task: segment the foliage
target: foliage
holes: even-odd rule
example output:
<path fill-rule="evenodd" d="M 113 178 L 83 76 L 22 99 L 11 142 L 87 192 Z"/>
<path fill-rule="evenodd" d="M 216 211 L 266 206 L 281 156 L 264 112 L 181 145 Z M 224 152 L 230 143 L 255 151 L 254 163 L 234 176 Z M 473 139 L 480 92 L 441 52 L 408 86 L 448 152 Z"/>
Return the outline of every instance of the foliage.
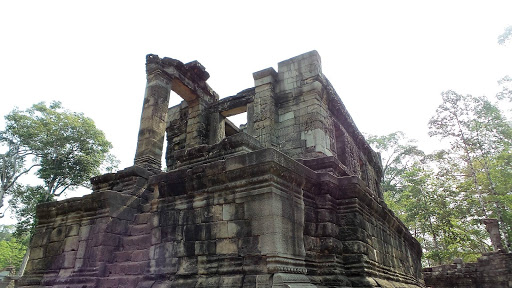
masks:
<path fill-rule="evenodd" d="M 511 222 L 506 221 L 506 212 L 512 208 L 507 200 L 511 193 L 510 179 L 503 178 L 510 173 L 510 168 L 500 164 L 499 158 L 507 158 L 511 155 L 512 137 L 512 128 L 497 106 L 484 97 L 476 97 L 469 95 L 462 95 L 452 91 L 442 93 L 443 102 L 436 111 L 436 115 L 429 121 L 430 136 L 438 136 L 449 141 L 451 145 L 450 153 L 456 156 L 454 160 L 457 165 L 452 172 L 461 174 L 456 183 L 460 193 L 465 193 L 470 200 L 478 201 L 480 208 L 472 210 L 476 216 L 497 218 L 501 227 L 506 245 L 512 239 Z M 504 182 L 499 182 L 500 178 Z"/>
<path fill-rule="evenodd" d="M 0 225 L 0 241 L 9 240 L 12 238 L 12 234 L 14 231 L 14 226 L 10 225 Z"/>
<path fill-rule="evenodd" d="M 500 35 L 498 37 L 498 42 L 500 45 L 504 45 L 505 43 L 509 41 L 512 36 L 512 26 L 509 26 L 505 28 L 504 32 Z"/>
<path fill-rule="evenodd" d="M 17 144 L 28 154 L 34 156 L 39 168 L 36 173 L 44 182 L 48 193 L 53 195 L 58 196 L 68 189 L 78 186 L 87 186 L 90 178 L 95 175 L 99 174 L 99 167 L 105 159 L 111 146 L 102 131 L 96 128 L 93 121 L 82 114 L 63 110 L 60 102 L 54 102 L 48 107 L 43 103 L 39 103 L 24 111 L 16 109 L 6 116 L 6 128 L 2 136 Z"/>
<path fill-rule="evenodd" d="M 449 148 L 426 155 L 409 141 L 402 132 L 397 132 L 382 136 L 369 136 L 368 141 L 382 156 L 384 172 L 383 183 L 385 201 L 419 241 L 424 249 L 423 262 L 428 266 L 449 263 L 455 258 L 462 258 L 466 261 L 473 261 L 483 253 L 490 251 L 489 236 L 481 222 L 485 218 L 498 218 L 505 244 L 511 243 L 512 212 L 512 127 L 497 106 L 484 97 L 474 97 L 470 95 L 461 95 L 453 91 L 447 91 L 442 94 L 443 101 L 429 123 L 430 135 L 441 138 L 450 144 Z"/>
<path fill-rule="evenodd" d="M 9 203 L 13 210 L 16 211 L 16 215 L 17 223 L 15 224 L 15 228 L 14 236 L 20 239 L 28 235 L 32 235 L 32 232 L 37 223 L 36 212 L 36 206 L 39 204 L 56 200 L 55 196 L 47 193 L 47 190 L 42 186 L 29 186 L 31 185 L 23 186 L 19 185 L 14 189 L 13 189 Z"/>
<path fill-rule="evenodd" d="M 512 82 L 512 78 L 507 75 L 498 81 L 498 84 L 502 87 L 502 91 L 498 92 L 496 96 L 499 100 L 508 99 L 512 102 L 512 88 L 511 86 Z M 498 36 L 498 43 L 501 45 L 505 45 L 512 37 L 512 26 L 508 26 L 502 34 Z"/>
<path fill-rule="evenodd" d="M 21 176 L 28 173 L 33 167 L 37 166 L 37 164 L 32 165 L 26 169 L 24 165 L 26 153 L 20 149 L 19 145 L 9 140 L 4 138 L 0 135 L 0 142 L 6 142 L 7 148 L 6 152 L 0 154 L 0 208 L 2 208 L 4 204 L 3 200 L 5 195 L 15 186 L 18 179 Z M 0 219 L 4 216 L 4 212 L 0 212 Z"/>
<path fill-rule="evenodd" d="M 498 92 L 496 96 L 499 100 L 504 100 L 508 99 L 511 103 L 512 101 L 512 79 L 511 77 L 507 75 L 498 81 L 498 83 L 501 87 L 502 91 Z"/>
<path fill-rule="evenodd" d="M 35 208 L 37 204 L 53 200 L 67 191 L 72 190 L 79 186 L 89 187 L 89 178 L 99 174 L 101 165 L 107 166 L 105 170 L 111 170 L 113 165 L 117 165 L 117 159 L 108 153 L 112 145 L 107 140 L 103 132 L 97 128 L 92 120 L 80 113 L 71 112 L 63 108 L 60 102 L 53 102 L 48 106 L 44 103 L 39 103 L 26 110 L 15 109 L 5 116 L 6 124 L 5 130 L 0 132 L 0 142 L 8 147 L 6 160 L 2 166 L 6 172 L 6 183 L 10 183 L 9 189 L 3 190 L 9 193 L 12 197 L 9 203 L 18 220 L 16 235 L 20 237 L 30 232 L 35 220 Z M 24 186 L 16 183 L 17 178 L 33 167 L 37 167 L 36 175 L 43 181 L 44 185 L 34 186 Z M 32 165 L 28 167 L 23 166 L 30 158 Z"/>
<path fill-rule="evenodd" d="M 403 132 L 399 131 L 384 136 L 368 135 L 367 140 L 381 155 L 383 166 L 383 170 L 382 191 L 393 194 L 403 185 L 402 180 L 400 176 L 412 166 L 416 162 L 421 160 L 425 156 L 424 152 L 418 149 L 413 140 L 410 140 L 406 138 Z"/>
<path fill-rule="evenodd" d="M 19 268 L 27 248 L 23 242 L 16 238 L 12 237 L 13 227 L 9 226 L 1 225 L 0 228 L 0 269 L 4 268 L 8 266 L 13 266 L 17 269 Z"/>

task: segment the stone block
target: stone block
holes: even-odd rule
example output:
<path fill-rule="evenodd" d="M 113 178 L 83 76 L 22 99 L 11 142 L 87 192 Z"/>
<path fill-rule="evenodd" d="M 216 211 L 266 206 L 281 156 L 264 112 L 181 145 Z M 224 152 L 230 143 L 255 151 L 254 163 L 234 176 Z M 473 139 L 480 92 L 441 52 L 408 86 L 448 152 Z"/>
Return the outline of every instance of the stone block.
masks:
<path fill-rule="evenodd" d="M 122 241 L 122 246 L 123 244 L 124 249 L 133 249 L 135 250 L 147 248 L 151 242 L 151 235 L 137 235 L 139 236 L 134 236 L 124 237 Z M 116 246 L 120 239 L 113 239 L 109 242 L 102 245 L 109 246 Z M 115 245 L 106 245 L 109 244 L 113 244 L 116 243 Z"/>
<path fill-rule="evenodd" d="M 238 249 L 239 253 L 241 256 L 250 255 L 258 255 L 262 252 L 259 249 L 259 237 L 255 236 L 251 236 L 253 237 L 242 237 L 238 239 Z"/>
<path fill-rule="evenodd" d="M 68 268 L 70 269 L 60 269 L 59 273 L 58 274 L 59 277 L 64 278 L 71 276 L 72 272 L 73 274 L 74 269 Z"/>
<path fill-rule="evenodd" d="M 46 245 L 49 241 L 51 231 L 49 231 L 41 230 L 40 232 L 33 235 L 32 238 L 31 243 L 31 247 L 38 247 Z"/>
<path fill-rule="evenodd" d="M 70 236 L 72 237 L 67 237 L 64 242 L 64 251 L 77 251 L 79 246 L 79 237 L 77 236 Z"/>
<path fill-rule="evenodd" d="M 149 257 L 149 251 L 145 250 L 136 250 L 138 251 L 133 251 L 133 253 L 131 255 L 131 261 L 136 262 L 140 262 L 150 260 Z"/>
<path fill-rule="evenodd" d="M 154 228 L 152 229 L 151 230 L 151 243 L 152 245 L 156 244 L 161 243 L 162 239 L 162 229 L 160 228 Z M 166 239 L 171 240 L 174 238 L 170 238 L 173 236 L 169 235 L 167 236 L 171 236 Z M 175 227 L 177 226 L 172 226 Z"/>
<path fill-rule="evenodd" d="M 112 246 L 110 247 L 118 246 L 119 244 L 120 239 L 119 235 L 114 234 L 110 233 L 102 233 L 98 234 L 92 235 L 92 238 L 90 239 L 92 246 Z"/>
<path fill-rule="evenodd" d="M 209 205 L 201 209 L 202 213 L 200 214 L 202 215 L 201 222 L 203 223 L 210 222 L 219 221 L 223 220 L 223 205 Z"/>
<path fill-rule="evenodd" d="M 86 251 L 87 255 L 83 258 L 88 258 L 88 262 L 90 263 L 99 262 L 109 262 L 113 260 L 114 254 L 113 255 L 114 248 L 112 247 L 105 246 L 103 247 L 93 247 L 87 250 Z"/>
<path fill-rule="evenodd" d="M 142 225 L 132 225 L 130 228 L 129 234 L 135 236 L 147 234 L 150 234 L 151 230 L 151 228 L 150 226 L 145 224 L 140 224 Z"/>
<path fill-rule="evenodd" d="M 234 220 L 235 218 L 235 211 L 236 211 L 234 202 L 230 204 L 224 204 L 223 207 L 223 216 L 222 220 Z"/>
<path fill-rule="evenodd" d="M 35 248 L 31 248 L 30 253 L 30 259 L 40 259 L 44 257 L 45 256 L 44 249 L 43 247 L 33 247 Z"/>
<path fill-rule="evenodd" d="M 195 244 L 195 255 L 212 255 L 216 254 L 216 241 L 214 240 L 210 240 L 206 241 L 196 241 Z"/>
<path fill-rule="evenodd" d="M 228 221 L 228 237 L 231 238 L 238 238 L 245 237 L 249 236 L 251 232 L 250 230 L 251 230 L 249 226 L 249 221 L 243 220 L 235 220 L 233 221 Z"/>
<path fill-rule="evenodd" d="M 197 286 L 195 287 L 223 287 L 219 285 L 221 277 L 215 276 L 208 276 L 206 277 L 200 277 L 197 282 Z"/>
<path fill-rule="evenodd" d="M 128 262 L 126 263 L 121 263 L 116 265 L 118 265 L 118 269 L 116 274 L 127 275 L 143 275 L 145 271 L 147 266 L 147 262 Z M 130 285 L 130 287 L 134 287 L 132 286 Z"/>
<path fill-rule="evenodd" d="M 67 251 L 62 254 L 63 258 L 63 261 L 62 268 L 72 268 L 75 266 L 75 262 L 77 253 L 77 251 Z"/>
<path fill-rule="evenodd" d="M 143 213 L 145 214 L 140 214 L 136 215 L 135 223 L 138 224 L 145 224 L 149 223 L 149 221 L 152 215 L 149 213 Z"/>
<path fill-rule="evenodd" d="M 114 253 L 114 262 L 124 262 L 131 261 L 133 251 L 120 251 Z"/>
<path fill-rule="evenodd" d="M 226 221 L 218 221 L 220 222 L 210 223 L 212 224 L 207 224 L 205 228 L 206 235 L 206 239 L 218 239 L 227 238 L 229 237 L 228 228 L 228 222 Z"/>
<path fill-rule="evenodd" d="M 64 243 L 62 242 L 52 242 L 48 244 L 46 250 L 46 255 L 51 256 L 60 255 L 63 251 L 64 253 Z"/>
<path fill-rule="evenodd" d="M 179 258 L 188 256 L 195 255 L 195 241 L 180 241 L 175 244 L 176 250 L 175 256 L 173 257 L 179 257 Z"/>
<path fill-rule="evenodd" d="M 183 258 L 179 258 L 178 265 L 178 269 L 176 273 L 178 275 L 189 275 L 194 274 L 198 272 L 197 257 L 181 257 Z"/>
<path fill-rule="evenodd" d="M 81 241 L 85 240 L 89 238 L 89 233 L 90 235 L 91 226 L 89 225 L 85 225 L 87 226 L 81 226 L 80 229 L 79 234 L 79 238 Z"/>
<path fill-rule="evenodd" d="M 196 241 L 205 240 L 206 238 L 206 233 L 205 224 L 196 224 L 194 225 L 185 225 L 183 230 L 184 234 L 184 240 L 187 241 Z"/>
<path fill-rule="evenodd" d="M 50 242 L 54 242 L 61 241 L 65 238 L 65 227 L 61 226 L 53 229 L 50 235 L 50 239 L 49 237 Z"/>
<path fill-rule="evenodd" d="M 85 241 L 79 241 L 79 243 L 77 253 L 77 258 L 84 258 L 86 254 L 87 244 L 87 242 Z"/>
<path fill-rule="evenodd" d="M 237 254 L 238 252 L 238 243 L 237 239 L 220 239 L 216 241 L 216 253 L 219 254 Z"/>
<path fill-rule="evenodd" d="M 79 233 L 80 229 L 80 225 L 76 224 L 71 225 L 67 226 L 66 231 L 66 237 L 77 236 Z"/>

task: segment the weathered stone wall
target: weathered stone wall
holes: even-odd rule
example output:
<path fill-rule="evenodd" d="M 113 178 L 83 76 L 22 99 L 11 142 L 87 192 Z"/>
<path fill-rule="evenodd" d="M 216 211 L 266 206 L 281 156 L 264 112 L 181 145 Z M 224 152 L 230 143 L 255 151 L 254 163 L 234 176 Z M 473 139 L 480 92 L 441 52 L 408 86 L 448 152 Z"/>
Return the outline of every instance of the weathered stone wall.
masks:
<path fill-rule="evenodd" d="M 31 245 L 32 251 L 26 274 L 20 281 L 20 287 L 340 287 L 423 287 L 420 265 L 421 250 L 419 244 L 386 206 L 380 193 L 381 163 L 358 130 L 329 81 L 321 72 L 320 58 L 316 50 L 279 63 L 277 72 L 270 68 L 254 73 L 255 86 L 221 100 L 205 82 L 209 75 L 197 61 L 185 64 L 173 59 L 148 55 L 146 69 L 148 80 L 134 166 L 117 173 L 92 178 L 94 192 L 86 197 L 45 204 L 38 208 L 39 223 Z M 243 130 L 236 127 L 225 118 L 246 111 L 248 122 Z M 160 172 L 159 162 L 162 156 L 164 129 L 167 133 L 166 162 L 168 172 Z M 179 105 L 167 108 L 168 99 L 171 89 L 185 100 Z"/>
<path fill-rule="evenodd" d="M 73 198 L 58 202 L 46 203 L 38 206 L 37 213 L 39 221 L 30 245 L 30 256 L 24 277 L 18 282 L 20 287 L 34 286 L 41 287 L 109 287 L 105 283 L 117 277 L 105 278 L 112 274 L 120 276 L 116 271 L 117 267 L 118 253 L 125 248 L 126 242 L 130 241 L 133 229 L 150 192 L 147 188 L 147 180 L 149 173 L 145 170 L 135 166 L 121 171 L 116 174 L 107 174 L 92 180 L 95 190 L 92 194 L 79 198 Z M 132 282 L 141 279 L 143 275 L 139 272 Z M 131 259 L 124 261 L 123 265 L 132 265 Z"/>
<path fill-rule="evenodd" d="M 170 274 L 176 275 L 166 281 L 169 285 L 176 285 L 180 287 L 218 287 L 250 287 L 257 282 L 270 284 L 270 277 L 273 273 L 302 271 L 304 275 L 304 251 L 302 236 L 304 213 L 301 203 L 302 195 L 300 188 L 305 180 L 290 169 L 294 166 L 284 167 L 274 160 L 291 161 L 274 149 L 257 151 L 194 167 L 193 171 L 177 170 L 155 177 L 150 181 L 155 183 L 158 199 L 154 205 L 156 211 L 160 211 L 154 219 L 153 235 L 157 235 L 153 240 L 154 257 L 152 258 L 151 273 L 163 275 Z"/>
<path fill-rule="evenodd" d="M 427 287 L 438 288 L 456 288 L 460 287 L 469 288 L 503 288 L 512 287 L 512 253 L 508 253 L 501 251 L 488 253 L 479 258 L 475 263 L 463 263 L 461 259 L 457 259 L 453 264 L 434 267 L 424 268 L 423 273 Z"/>
<path fill-rule="evenodd" d="M 280 150 L 295 158 L 312 158 L 335 155 L 336 149 L 334 142 L 335 137 L 332 120 L 328 107 L 327 94 L 323 86 L 319 81 L 321 70 L 320 58 L 316 50 L 279 63 L 278 70 L 277 100 L 279 107 L 279 122 L 278 126 Z"/>

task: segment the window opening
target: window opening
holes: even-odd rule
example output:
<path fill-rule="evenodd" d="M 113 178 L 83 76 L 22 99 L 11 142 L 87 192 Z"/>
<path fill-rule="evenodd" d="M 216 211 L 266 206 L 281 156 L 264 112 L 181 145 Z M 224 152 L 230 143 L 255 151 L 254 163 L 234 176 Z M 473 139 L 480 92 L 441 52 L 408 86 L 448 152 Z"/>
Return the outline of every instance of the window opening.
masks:
<path fill-rule="evenodd" d="M 242 132 L 246 132 L 247 122 L 247 112 L 242 112 L 242 113 L 230 116 L 226 118 L 226 137 L 230 136 L 240 131 Z"/>

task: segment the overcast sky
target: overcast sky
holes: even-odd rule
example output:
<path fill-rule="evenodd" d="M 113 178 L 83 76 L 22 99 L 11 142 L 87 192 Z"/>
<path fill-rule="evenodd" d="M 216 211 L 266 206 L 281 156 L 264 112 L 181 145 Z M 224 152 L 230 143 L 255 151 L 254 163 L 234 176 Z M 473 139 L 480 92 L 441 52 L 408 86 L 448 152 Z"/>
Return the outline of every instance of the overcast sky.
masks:
<path fill-rule="evenodd" d="M 91 117 L 114 145 L 113 153 L 121 160 L 120 169 L 132 165 L 145 86 L 145 55 L 151 53 L 185 62 L 197 60 L 203 64 L 211 76 L 207 83 L 223 98 L 253 86 L 252 73 L 268 67 L 277 68 L 277 62 L 316 49 L 322 57 L 323 72 L 334 86 L 360 130 L 365 133 L 382 135 L 399 130 L 418 140 L 424 149 L 435 149 L 436 142 L 428 139 L 427 123 L 441 101 L 440 92 L 451 89 L 464 94 L 493 96 L 498 90 L 497 80 L 512 72 L 512 46 L 498 46 L 497 38 L 511 22 L 512 1 L 218 1 L 0 1 L 0 117 L 17 106 L 24 109 L 37 102 L 59 100 L 67 108 Z M 0 130 L 5 126 L 1 118 Z"/>

